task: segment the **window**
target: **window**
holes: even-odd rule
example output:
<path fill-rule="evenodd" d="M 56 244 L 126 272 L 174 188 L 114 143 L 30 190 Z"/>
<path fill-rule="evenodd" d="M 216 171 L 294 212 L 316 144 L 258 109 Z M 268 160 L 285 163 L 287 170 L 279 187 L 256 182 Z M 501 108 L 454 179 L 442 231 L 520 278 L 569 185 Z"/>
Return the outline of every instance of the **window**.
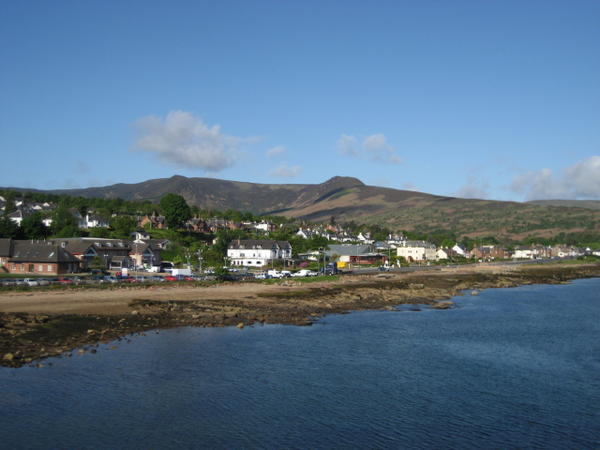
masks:
<path fill-rule="evenodd" d="M 48 264 L 47 266 L 47 270 L 48 272 L 52 272 L 52 265 Z"/>
<path fill-rule="evenodd" d="M 38 265 L 38 270 L 39 272 L 43 272 L 43 265 L 41 264 Z"/>

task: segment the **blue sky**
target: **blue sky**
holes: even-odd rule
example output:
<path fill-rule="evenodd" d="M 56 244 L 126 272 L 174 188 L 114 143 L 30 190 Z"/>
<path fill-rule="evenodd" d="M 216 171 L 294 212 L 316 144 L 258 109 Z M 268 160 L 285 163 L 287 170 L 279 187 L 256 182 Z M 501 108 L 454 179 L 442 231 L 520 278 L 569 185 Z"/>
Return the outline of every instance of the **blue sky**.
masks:
<path fill-rule="evenodd" d="M 335 175 L 355 176 L 367 184 L 456 196 L 519 200 L 538 198 L 600 198 L 600 1 L 217 1 L 105 1 L 4 2 L 0 8 L 0 143 L 3 170 L 0 185 L 41 188 L 64 188 L 137 182 L 176 174 L 264 183 L 320 183 Z"/>

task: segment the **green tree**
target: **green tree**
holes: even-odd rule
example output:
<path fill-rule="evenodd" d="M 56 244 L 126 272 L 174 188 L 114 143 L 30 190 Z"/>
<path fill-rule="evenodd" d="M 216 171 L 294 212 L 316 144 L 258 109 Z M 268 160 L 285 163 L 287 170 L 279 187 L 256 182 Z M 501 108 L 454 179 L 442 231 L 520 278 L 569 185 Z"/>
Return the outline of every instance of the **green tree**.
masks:
<path fill-rule="evenodd" d="M 0 238 L 9 238 L 18 239 L 22 237 L 21 232 L 22 231 L 16 223 L 11 220 L 6 216 L 2 216 L 0 219 Z"/>
<path fill-rule="evenodd" d="M 167 226 L 172 229 L 176 229 L 181 228 L 186 221 L 191 218 L 191 209 L 182 196 L 170 193 L 162 197 L 160 201 L 160 208 L 163 215 L 164 215 Z"/>
<path fill-rule="evenodd" d="M 131 234 L 136 228 L 137 222 L 133 217 L 119 215 L 111 219 L 110 225 L 113 230 L 111 233 L 111 237 L 116 238 L 129 238 Z"/>
<path fill-rule="evenodd" d="M 71 237 L 80 235 L 78 227 L 77 220 L 66 205 L 62 204 L 52 213 L 52 223 L 51 227 L 53 235 L 59 237 Z"/>
<path fill-rule="evenodd" d="M 6 191 L 2 194 L 5 200 L 5 205 L 4 214 L 7 215 L 15 211 L 16 210 L 15 201 L 17 194 L 15 191 Z"/>
<path fill-rule="evenodd" d="M 39 212 L 35 212 L 22 220 L 20 227 L 25 238 L 30 239 L 44 239 L 50 235 L 50 230 L 43 222 L 42 216 Z"/>

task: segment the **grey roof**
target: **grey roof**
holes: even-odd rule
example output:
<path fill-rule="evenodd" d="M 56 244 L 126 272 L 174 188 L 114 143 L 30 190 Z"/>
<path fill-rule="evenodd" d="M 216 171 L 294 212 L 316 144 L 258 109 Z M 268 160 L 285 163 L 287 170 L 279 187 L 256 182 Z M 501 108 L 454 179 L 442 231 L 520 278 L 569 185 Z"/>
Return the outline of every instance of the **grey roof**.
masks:
<path fill-rule="evenodd" d="M 364 255 L 367 254 L 372 253 L 373 249 L 372 245 L 366 244 L 330 244 L 329 249 L 325 251 L 325 255 L 331 256 L 335 254 L 341 256 L 347 255 L 350 256 Z"/>
<path fill-rule="evenodd" d="M 14 241 L 13 242 L 13 251 L 9 261 L 12 262 L 52 262 L 56 263 L 63 262 L 79 262 L 79 260 L 59 245 L 54 245 L 48 242 Z"/>
<path fill-rule="evenodd" d="M 412 248 L 416 247 L 431 248 L 435 249 L 437 247 L 432 243 L 425 241 L 407 240 L 402 242 L 401 247 L 407 247 Z"/>
<path fill-rule="evenodd" d="M 234 240 L 229 244 L 228 248 L 233 249 L 271 249 L 276 246 L 286 249 L 291 249 L 291 244 L 287 241 L 263 240 L 256 240 L 250 239 L 242 240 Z"/>
<path fill-rule="evenodd" d="M 93 246 L 93 242 L 89 241 L 82 240 L 81 238 L 66 238 L 64 239 L 56 239 L 51 241 L 53 244 L 60 245 L 68 251 L 73 254 L 81 254 L 86 253 L 89 248 Z"/>
<path fill-rule="evenodd" d="M 12 239 L 8 238 L 4 238 L 0 239 L 0 257 L 7 257 L 11 255 L 12 243 Z"/>
<path fill-rule="evenodd" d="M 95 250 L 114 249 L 131 249 L 131 241 L 124 239 L 92 238 L 94 237 L 75 237 L 73 238 L 65 238 L 55 239 L 51 241 L 54 244 L 62 246 L 72 253 L 84 253 L 88 248 L 93 246 Z"/>

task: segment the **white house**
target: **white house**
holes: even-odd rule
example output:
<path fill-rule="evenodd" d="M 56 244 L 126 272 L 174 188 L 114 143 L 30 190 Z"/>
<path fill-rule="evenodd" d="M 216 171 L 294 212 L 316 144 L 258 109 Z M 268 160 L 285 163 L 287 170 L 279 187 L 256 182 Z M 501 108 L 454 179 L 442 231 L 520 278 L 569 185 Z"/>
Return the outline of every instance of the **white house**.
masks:
<path fill-rule="evenodd" d="M 517 259 L 534 259 L 537 255 L 538 253 L 536 249 L 528 247 L 516 247 L 512 256 L 512 258 Z"/>
<path fill-rule="evenodd" d="M 273 226 L 272 224 L 268 222 L 263 221 L 259 223 L 256 223 L 253 225 L 255 229 L 260 231 L 267 232 L 272 231 L 274 227 Z"/>
<path fill-rule="evenodd" d="M 436 259 L 439 260 L 445 260 L 449 259 L 449 253 L 448 249 L 440 248 L 436 250 Z"/>
<path fill-rule="evenodd" d="M 9 214 L 8 213 L 8 218 L 16 224 L 20 226 L 22 221 L 23 220 L 25 216 L 22 210 L 21 209 L 17 209 L 17 210 Z"/>
<path fill-rule="evenodd" d="M 227 256 L 232 266 L 237 266 L 260 267 L 268 264 L 275 260 L 284 260 L 292 258 L 292 248 L 288 241 L 260 240 L 235 240 L 230 243 L 227 252 Z"/>
<path fill-rule="evenodd" d="M 467 252 L 466 250 L 457 243 L 452 247 L 452 251 L 453 251 L 457 254 L 464 257 L 468 257 Z"/>
<path fill-rule="evenodd" d="M 109 228 L 109 221 L 100 216 L 93 214 L 91 214 L 87 213 L 84 220 L 85 222 L 85 227 L 83 228 L 97 228 L 95 227 L 104 228 Z"/>
<path fill-rule="evenodd" d="M 434 244 L 424 241 L 414 241 L 408 240 L 403 242 L 396 248 L 397 256 L 403 257 L 408 261 L 415 261 L 436 260 L 436 248 Z"/>
<path fill-rule="evenodd" d="M 311 231 L 301 228 L 296 232 L 296 235 L 304 239 L 310 239 L 313 235 L 313 233 Z"/>
<path fill-rule="evenodd" d="M 363 243 L 367 244 L 371 244 L 374 242 L 371 238 L 370 234 L 366 232 L 362 232 L 357 236 L 357 240 Z"/>

